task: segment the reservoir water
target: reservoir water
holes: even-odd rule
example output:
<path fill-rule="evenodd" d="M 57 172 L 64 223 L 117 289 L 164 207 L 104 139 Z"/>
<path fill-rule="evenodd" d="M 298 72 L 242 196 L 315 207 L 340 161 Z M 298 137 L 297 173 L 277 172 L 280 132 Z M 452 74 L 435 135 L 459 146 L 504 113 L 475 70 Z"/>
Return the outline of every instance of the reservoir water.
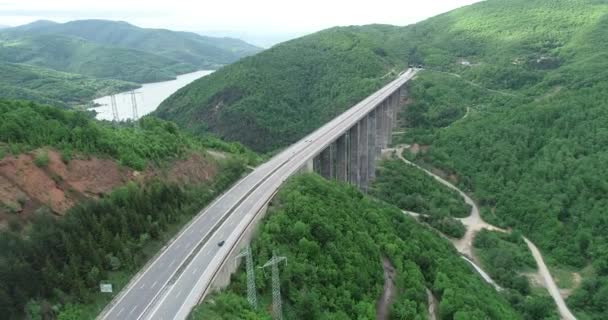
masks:
<path fill-rule="evenodd" d="M 196 80 L 213 72 L 209 70 L 202 70 L 194 72 L 180 75 L 174 80 L 153 83 L 143 84 L 141 88 L 135 90 L 135 96 L 139 117 L 150 113 L 156 109 L 160 104 L 164 100 L 179 89 Z M 131 91 L 115 94 L 116 101 L 119 118 L 122 121 L 133 118 L 132 102 Z M 91 109 L 97 111 L 96 118 L 100 120 L 112 120 L 113 118 L 111 107 L 111 96 L 105 96 L 94 100 L 94 103 L 100 106 Z"/>

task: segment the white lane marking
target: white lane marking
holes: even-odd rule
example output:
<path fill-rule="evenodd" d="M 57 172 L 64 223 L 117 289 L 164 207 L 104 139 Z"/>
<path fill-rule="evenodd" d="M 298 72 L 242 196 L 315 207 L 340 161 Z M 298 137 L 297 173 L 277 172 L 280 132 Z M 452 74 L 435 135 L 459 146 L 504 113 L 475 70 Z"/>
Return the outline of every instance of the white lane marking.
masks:
<path fill-rule="evenodd" d="M 128 314 L 129 315 L 130 315 L 137 309 L 138 305 L 135 305 Z"/>
<path fill-rule="evenodd" d="M 199 268 L 195 268 L 192 272 L 193 276 L 194 275 L 197 273 L 198 269 Z"/>
<path fill-rule="evenodd" d="M 121 316 L 120 315 L 124 310 L 124 305 L 117 314 L 117 316 Z"/>
<path fill-rule="evenodd" d="M 153 288 L 157 285 L 158 281 L 155 281 L 151 287 L 152 288 Z"/>
<path fill-rule="evenodd" d="M 177 260 L 173 260 L 169 265 L 168 268 L 171 268 L 172 266 L 176 261 Z"/>
<path fill-rule="evenodd" d="M 140 287 L 140 289 L 145 289 L 146 283 L 143 283 Z"/>

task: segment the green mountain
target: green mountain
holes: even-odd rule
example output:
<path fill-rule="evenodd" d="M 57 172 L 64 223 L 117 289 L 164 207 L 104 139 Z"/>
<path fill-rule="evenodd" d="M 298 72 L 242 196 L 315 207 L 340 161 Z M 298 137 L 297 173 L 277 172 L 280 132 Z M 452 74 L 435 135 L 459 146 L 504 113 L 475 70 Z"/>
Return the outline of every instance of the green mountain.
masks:
<path fill-rule="evenodd" d="M 57 35 L 46 35 L 36 34 L 18 37 L 7 37 L 0 31 L 0 59 L 5 62 L 27 64 L 53 69 L 59 71 L 80 74 L 92 77 L 110 79 L 116 79 L 141 83 L 173 79 L 176 75 L 196 70 L 193 65 L 183 63 L 161 56 L 135 50 L 116 47 L 110 47 L 92 43 L 82 39 Z"/>
<path fill-rule="evenodd" d="M 239 141 L 260 152 L 267 152 L 295 141 L 352 105 L 372 91 L 380 87 L 403 69 L 405 62 L 399 48 L 399 27 L 376 25 L 364 27 L 334 28 L 277 45 L 255 56 L 246 58 L 194 83 L 180 90 L 161 104 L 157 113 L 161 117 L 173 120 L 183 126 L 199 132 L 210 131 L 226 139 Z"/>
<path fill-rule="evenodd" d="M 0 73 L 4 75 L 0 79 L 0 91 L 3 98 L 8 99 L 21 99 L 34 101 L 60 107 L 66 107 L 76 105 L 83 105 L 89 102 L 91 97 L 107 95 L 113 92 L 124 91 L 140 87 L 135 83 L 109 79 L 98 79 L 76 74 L 61 72 L 50 69 L 30 65 L 6 63 L 0 63 Z"/>
<path fill-rule="evenodd" d="M 163 29 L 152 29 L 140 28 L 125 22 L 98 20 L 79 20 L 61 24 L 50 21 L 39 21 L 25 25 L 0 31 L 0 55 L 5 61 L 34 64 L 59 70 L 99 77 L 108 77 L 130 81 L 149 82 L 174 78 L 176 74 L 207 68 L 216 68 L 222 65 L 231 63 L 244 56 L 258 52 L 261 49 L 237 39 L 204 37 L 193 33 L 172 31 Z"/>
<path fill-rule="evenodd" d="M 552 267 L 572 270 L 584 274 L 584 281 L 567 301 L 580 319 L 604 319 L 608 317 L 605 301 L 608 297 L 608 247 L 606 209 L 608 172 L 605 165 L 608 154 L 603 146 L 608 145 L 608 104 L 608 39 L 605 35 L 608 25 L 608 2 L 601 0 L 490 0 L 469 6 L 405 27 L 374 26 L 335 28 L 285 43 L 225 68 L 178 91 L 162 104 L 157 114 L 198 132 L 211 131 L 225 138 L 239 141 L 259 151 L 269 151 L 287 145 L 320 125 L 391 78 L 390 70 L 400 71 L 407 63 L 423 64 L 426 68 L 411 85 L 411 100 L 402 117 L 407 133 L 403 141 L 430 145 L 429 152 L 417 154 L 416 159 L 454 174 L 462 186 L 472 191 L 483 207 L 484 217 L 494 223 L 519 229 L 541 247 Z"/>

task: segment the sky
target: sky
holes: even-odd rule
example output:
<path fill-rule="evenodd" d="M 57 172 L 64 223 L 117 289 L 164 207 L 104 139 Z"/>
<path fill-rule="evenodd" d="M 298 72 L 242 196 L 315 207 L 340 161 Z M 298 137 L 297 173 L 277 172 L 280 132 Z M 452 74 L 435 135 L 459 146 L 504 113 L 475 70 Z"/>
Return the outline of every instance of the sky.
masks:
<path fill-rule="evenodd" d="M 479 0 L 309 0 L 302 1 L 282 0 L 176 0 L 167 1 L 147 0 L 104 0 L 100 1 L 80 0 L 0 0 L 0 25 L 16 26 L 41 19 L 46 19 L 61 22 L 82 19 L 98 19 L 121 20 L 143 27 L 165 28 L 175 30 L 191 31 L 215 36 L 239 36 L 243 38 L 288 38 L 310 33 L 333 26 L 356 25 L 375 23 L 399 25 L 407 25 Z"/>

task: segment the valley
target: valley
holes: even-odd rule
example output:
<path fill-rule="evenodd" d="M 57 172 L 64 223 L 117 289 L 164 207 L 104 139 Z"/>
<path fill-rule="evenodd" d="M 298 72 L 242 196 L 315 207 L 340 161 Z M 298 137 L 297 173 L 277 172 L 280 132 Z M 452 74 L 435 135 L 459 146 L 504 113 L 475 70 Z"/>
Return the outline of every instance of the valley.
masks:
<path fill-rule="evenodd" d="M 159 28 L 174 12 L 166 6 L 162 15 L 117 21 L 100 18 L 73 20 L 40 17 L 14 27 L 0 28 L 0 312 L 8 319 L 277 319 L 276 292 L 281 293 L 283 319 L 524 319 L 563 319 L 598 320 L 608 318 L 608 216 L 606 211 L 608 123 L 607 53 L 608 2 L 593 0 L 486 0 L 405 23 L 405 11 L 393 10 L 401 25 L 385 19 L 368 25 L 334 23 L 264 50 L 241 40 Z M 234 17 L 217 10 L 217 19 L 203 19 L 207 11 L 190 9 L 202 18 L 184 17 L 181 25 L 239 21 L 245 24 L 264 10 L 248 6 L 234 7 Z M 109 96 L 116 95 L 119 121 L 114 121 Z M 134 119 L 130 94 L 134 89 L 139 115 Z M 112 293 L 100 293 L 100 284 L 112 284 Z M 415 4 L 406 12 L 416 15 L 423 11 Z M 241 17 L 237 13 L 246 7 L 251 12 Z"/>

